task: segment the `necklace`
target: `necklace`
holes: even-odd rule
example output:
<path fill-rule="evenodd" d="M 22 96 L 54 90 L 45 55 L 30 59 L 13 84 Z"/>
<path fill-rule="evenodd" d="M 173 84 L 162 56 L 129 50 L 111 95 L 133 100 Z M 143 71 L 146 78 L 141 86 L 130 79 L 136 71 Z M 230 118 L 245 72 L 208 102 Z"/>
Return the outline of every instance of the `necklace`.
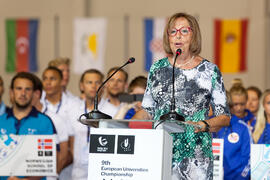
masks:
<path fill-rule="evenodd" d="M 194 56 L 192 56 L 187 62 L 183 64 L 179 64 L 175 63 L 175 66 L 179 68 L 180 68 L 190 63 L 194 58 Z"/>

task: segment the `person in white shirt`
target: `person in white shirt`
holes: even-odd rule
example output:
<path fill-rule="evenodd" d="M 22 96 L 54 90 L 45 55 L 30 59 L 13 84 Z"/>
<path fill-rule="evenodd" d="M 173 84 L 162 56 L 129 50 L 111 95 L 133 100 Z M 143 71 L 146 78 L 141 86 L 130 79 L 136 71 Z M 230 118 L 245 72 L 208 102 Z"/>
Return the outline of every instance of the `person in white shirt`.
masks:
<path fill-rule="evenodd" d="M 61 148 L 60 145 L 60 149 L 62 156 L 58 158 L 60 158 L 60 164 L 58 170 L 60 172 L 67 166 L 72 162 L 72 156 L 70 150 L 73 145 L 74 138 L 72 133 L 73 131 L 71 127 L 71 118 L 69 114 L 72 110 L 72 106 L 73 107 L 79 106 L 79 103 L 71 102 L 68 98 L 63 98 L 64 94 L 62 91 L 62 80 L 63 76 L 61 71 L 55 67 L 47 67 L 44 71 L 42 77 L 43 88 L 46 93 L 45 99 L 41 100 L 42 106 L 42 112 L 51 117 L 55 125 L 57 130 L 63 134 L 68 134 L 68 140 L 64 142 L 66 148 Z"/>
<path fill-rule="evenodd" d="M 128 73 L 123 69 L 121 69 L 107 82 L 106 87 L 106 96 L 104 106 L 105 111 L 104 113 L 109 115 L 113 117 L 116 115 L 122 105 L 118 97 L 119 97 L 120 94 L 124 93 L 128 85 L 127 83 L 128 79 Z M 118 69 L 118 67 L 113 67 L 115 68 L 112 68 L 108 71 L 107 76 L 108 77 Z"/>
<path fill-rule="evenodd" d="M 94 108 L 94 100 L 98 89 L 102 83 L 103 79 L 103 74 L 99 71 L 95 69 L 89 69 L 84 72 L 81 77 L 80 82 L 80 88 L 84 91 L 85 97 L 85 101 L 82 102 L 80 108 L 74 108 L 73 113 L 74 117 L 72 121 L 72 125 L 74 132 L 74 145 L 72 153 L 73 155 L 73 161 L 72 180 L 87 180 L 88 168 L 88 163 L 89 145 L 90 137 L 89 135 L 90 131 L 90 127 L 82 124 L 78 121 L 80 115 L 91 112 Z M 104 109 L 102 104 L 103 100 L 100 98 L 102 94 L 102 89 L 99 94 L 99 104 L 98 108 L 102 113 Z"/>
<path fill-rule="evenodd" d="M 68 98 L 70 98 L 74 100 L 79 100 L 79 97 L 78 97 L 74 95 L 69 91 L 68 91 L 67 87 L 69 82 L 70 76 L 70 66 L 71 60 L 69 58 L 65 57 L 58 57 L 58 58 L 51 60 L 48 64 L 48 66 L 52 66 L 57 68 L 62 71 L 63 78 L 62 82 L 62 86 L 64 95 Z"/>

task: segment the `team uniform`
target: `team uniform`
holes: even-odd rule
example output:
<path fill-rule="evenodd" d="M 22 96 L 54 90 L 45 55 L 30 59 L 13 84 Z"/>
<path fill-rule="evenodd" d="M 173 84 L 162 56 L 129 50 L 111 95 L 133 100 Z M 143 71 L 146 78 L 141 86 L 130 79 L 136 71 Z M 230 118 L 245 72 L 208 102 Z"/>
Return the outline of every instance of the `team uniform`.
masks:
<path fill-rule="evenodd" d="M 12 134 L 17 135 L 51 135 L 56 134 L 56 131 L 53 123 L 49 117 L 42 113 L 38 111 L 37 111 L 35 107 L 32 107 L 32 109 L 29 114 L 25 117 L 23 119 L 19 120 L 14 116 L 13 111 L 12 109 L 7 109 L 7 112 L 0 116 L 0 134 L 3 135 L 8 135 Z M 5 180 L 9 177 L 0 177 L 0 180 Z M 41 178 L 46 180 L 46 177 Z"/>
<path fill-rule="evenodd" d="M 250 129 L 246 123 L 239 118 L 234 115 L 233 114 L 230 122 L 230 126 L 226 127 L 224 127 L 218 132 L 216 137 L 224 139 L 224 156 L 223 160 L 224 174 L 224 180 L 232 180 L 230 179 L 239 180 L 246 180 L 250 179 L 250 147 L 253 142 Z"/>

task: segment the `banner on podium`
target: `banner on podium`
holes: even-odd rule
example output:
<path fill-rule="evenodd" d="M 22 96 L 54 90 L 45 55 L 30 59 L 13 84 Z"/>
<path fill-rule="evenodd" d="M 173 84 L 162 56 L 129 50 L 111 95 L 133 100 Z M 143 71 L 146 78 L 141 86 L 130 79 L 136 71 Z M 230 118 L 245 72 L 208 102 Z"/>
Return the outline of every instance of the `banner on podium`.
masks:
<path fill-rule="evenodd" d="M 251 179 L 254 180 L 262 180 L 269 179 L 270 177 L 270 144 L 252 144 L 251 147 Z"/>
<path fill-rule="evenodd" d="M 224 141 L 223 139 L 213 138 L 212 143 L 212 148 L 214 159 L 213 165 L 214 163 L 213 172 L 213 179 L 216 180 L 223 180 L 223 159 Z"/>
<path fill-rule="evenodd" d="M 172 137 L 163 130 L 143 129 L 91 129 L 90 142 L 88 180 L 94 180 L 98 179 L 107 180 L 121 180 L 126 179 L 133 180 L 137 179 L 144 180 L 154 179 L 159 180 L 165 179 L 169 180 L 171 177 L 172 145 Z"/>
<path fill-rule="evenodd" d="M 56 152 L 55 135 L 16 135 L 10 134 L 12 135 L 0 135 L 0 176 L 57 176 L 56 169 Z"/>

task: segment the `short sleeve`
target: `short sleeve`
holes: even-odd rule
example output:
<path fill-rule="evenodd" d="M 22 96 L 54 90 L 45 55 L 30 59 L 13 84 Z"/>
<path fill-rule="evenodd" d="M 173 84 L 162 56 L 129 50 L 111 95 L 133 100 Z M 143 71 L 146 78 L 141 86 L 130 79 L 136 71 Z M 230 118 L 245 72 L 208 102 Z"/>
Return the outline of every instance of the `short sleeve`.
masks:
<path fill-rule="evenodd" d="M 151 70 L 150 70 L 147 81 L 147 85 L 144 95 L 143 99 L 142 104 L 143 109 L 147 111 L 153 118 L 154 116 L 155 111 L 154 111 L 156 104 L 152 96 L 152 79 L 151 81 L 152 74 Z"/>
<path fill-rule="evenodd" d="M 211 100 L 211 108 L 212 106 L 214 116 L 225 115 L 226 115 L 230 116 L 230 112 L 229 107 L 227 102 L 226 93 L 223 80 L 222 75 L 220 71 L 216 65 L 214 68 L 214 71 L 212 77 L 212 90 L 211 95 L 212 93 Z"/>

